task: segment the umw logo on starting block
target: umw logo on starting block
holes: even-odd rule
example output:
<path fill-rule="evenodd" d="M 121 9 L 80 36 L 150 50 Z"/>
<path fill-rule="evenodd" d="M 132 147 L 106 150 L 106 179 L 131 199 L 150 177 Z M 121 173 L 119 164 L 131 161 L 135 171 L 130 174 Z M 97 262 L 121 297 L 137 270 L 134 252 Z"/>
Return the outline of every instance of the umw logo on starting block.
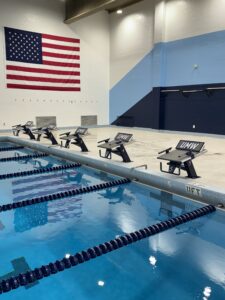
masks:
<path fill-rule="evenodd" d="M 120 140 L 124 142 L 129 142 L 131 140 L 132 136 L 132 134 L 122 133 L 118 133 L 115 138 L 115 140 Z"/>
<path fill-rule="evenodd" d="M 204 142 L 200 142 L 184 140 L 180 140 L 176 147 L 177 150 L 191 150 L 195 152 L 199 152 L 203 149 L 204 145 Z"/>

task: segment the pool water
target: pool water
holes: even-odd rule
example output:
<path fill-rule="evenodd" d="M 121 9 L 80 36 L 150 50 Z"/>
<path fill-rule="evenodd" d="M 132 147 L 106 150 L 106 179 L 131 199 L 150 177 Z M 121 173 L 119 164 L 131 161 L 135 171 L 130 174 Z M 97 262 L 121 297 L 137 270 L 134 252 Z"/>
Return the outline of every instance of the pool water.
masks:
<path fill-rule="evenodd" d="M 8 161 L 4 162 L 0 162 L 0 175 L 3 174 L 18 172 L 31 170 L 36 169 L 53 167 L 58 165 L 61 164 L 57 159 L 49 158 L 47 155 L 46 157 L 36 158 L 35 159 L 25 158 L 21 160 L 8 162 Z M 21 149 L 17 150 L 4 152 L 0 152 L 1 155 L 0 158 L 21 156 L 32 155 L 38 154 L 38 152 L 35 152 L 28 149 Z M 65 164 L 65 162 L 62 163 Z"/>
<path fill-rule="evenodd" d="M 26 288 L 22 287 L 8 293 L 0 295 L 3 299 L 47 299 L 110 300 L 163 299 L 176 300 L 207 299 L 225 300 L 225 234 L 223 230 L 225 219 L 224 213 L 217 211 L 216 213 L 197 219 L 95 259 L 39 281 Z M 0 279 L 4 279 L 8 277 L 42 265 L 62 258 L 67 254 L 74 254 L 82 250 L 112 239 L 119 235 L 131 232 L 195 209 L 203 205 L 156 189 L 133 183 L 129 183 L 124 185 L 99 191 L 49 202 L 33 205 L 6 212 L 0 213 L 0 242 L 1 246 Z M 0 181 L 0 204 L 18 201 L 69 189 L 113 180 L 118 177 L 88 168 L 82 167 L 76 169 L 10 179 Z M 56 165 L 64 163 L 52 157 L 47 157 L 39 159 L 43 165 L 50 163 Z M 21 163 L 8 162 L 1 171 L 3 173 L 13 165 L 14 173 Z M 28 164 L 31 169 L 36 167 L 31 160 Z"/>

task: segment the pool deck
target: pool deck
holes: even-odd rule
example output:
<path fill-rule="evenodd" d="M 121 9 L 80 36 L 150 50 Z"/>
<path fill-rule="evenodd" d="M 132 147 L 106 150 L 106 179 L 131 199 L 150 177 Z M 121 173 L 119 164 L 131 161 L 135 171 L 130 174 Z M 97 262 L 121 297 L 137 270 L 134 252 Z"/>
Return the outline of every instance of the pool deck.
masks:
<path fill-rule="evenodd" d="M 50 141 L 43 139 L 39 142 L 33 142 L 25 135 L 21 134 L 21 138 L 13 137 L 12 133 L 1 133 L 0 140 L 10 141 L 14 141 L 22 145 L 26 146 L 68 159 L 81 162 L 82 163 L 102 170 L 133 179 L 137 180 L 145 184 L 148 184 L 164 190 L 195 199 L 203 202 L 215 204 L 222 203 L 225 205 L 225 136 L 190 133 L 186 133 L 159 131 L 147 129 L 115 127 L 116 126 L 106 126 L 108 127 L 89 128 L 88 134 L 84 139 L 90 152 L 86 153 L 81 153 L 78 147 L 72 145 L 70 149 L 66 149 L 50 145 Z M 198 157 L 194 161 L 194 165 L 200 178 L 194 179 L 187 178 L 185 172 L 178 176 L 167 174 L 160 172 L 159 167 L 158 152 L 170 147 L 174 148 L 180 139 L 205 142 L 206 153 Z M 118 132 L 133 133 L 134 140 L 131 144 L 127 145 L 127 151 L 132 161 L 129 163 L 122 163 L 119 156 L 113 155 L 112 160 L 100 158 L 98 153 L 97 142 L 109 137 L 113 139 Z M 58 135 L 69 130 L 64 130 L 55 131 L 55 136 L 59 139 Z M 138 167 L 147 164 L 147 170 L 142 167 Z M 75 130 L 71 128 L 71 133 Z"/>

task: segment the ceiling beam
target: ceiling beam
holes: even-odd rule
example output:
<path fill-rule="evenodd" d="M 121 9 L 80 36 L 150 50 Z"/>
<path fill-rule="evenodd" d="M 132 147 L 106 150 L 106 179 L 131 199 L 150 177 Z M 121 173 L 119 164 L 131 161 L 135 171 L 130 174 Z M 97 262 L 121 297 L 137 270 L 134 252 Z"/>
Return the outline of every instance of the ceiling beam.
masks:
<path fill-rule="evenodd" d="M 117 0 L 111 4 L 110 3 L 107 7 L 107 11 L 110 13 L 112 13 L 118 10 L 118 9 L 122 9 L 127 7 L 138 2 L 142 1 L 144 0 Z"/>
<path fill-rule="evenodd" d="M 82 18 L 103 10 L 107 10 L 110 13 L 115 11 L 120 8 L 123 8 L 138 2 L 139 2 L 144 0 L 84 0 L 80 1 L 74 0 L 66 0 L 66 16 L 65 23 L 68 24 L 78 20 Z"/>
<path fill-rule="evenodd" d="M 71 0 L 67 0 L 66 3 L 66 15 L 65 24 L 69 24 L 82 18 L 107 8 L 107 5 L 111 4 L 116 1 L 114 0 L 83 0 L 81 4 L 81 1 Z"/>

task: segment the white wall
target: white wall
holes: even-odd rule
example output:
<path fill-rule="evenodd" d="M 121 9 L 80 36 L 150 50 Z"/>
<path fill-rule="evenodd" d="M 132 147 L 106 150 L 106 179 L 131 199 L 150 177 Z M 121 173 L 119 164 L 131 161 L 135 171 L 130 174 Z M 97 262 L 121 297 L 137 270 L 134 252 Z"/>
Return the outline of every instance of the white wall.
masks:
<path fill-rule="evenodd" d="M 211 32 L 219 31 L 225 29 L 225 19 L 224 15 L 225 11 L 225 0 L 167 0 L 166 3 L 165 28 L 165 41 L 170 41 L 203 34 Z"/>
<path fill-rule="evenodd" d="M 63 23 L 64 17 L 64 0 L 0 0 L 0 24 L 2 27 L 0 33 L 1 44 L 0 51 L 0 91 L 0 129 L 6 129 L 15 124 L 31 120 L 35 121 L 35 116 L 57 116 L 57 126 L 63 126 L 80 125 L 80 115 L 98 115 L 98 124 L 108 124 L 108 101 L 109 79 L 109 46 L 108 23 L 108 16 L 106 12 L 102 12 L 69 26 Z M 30 91 L 24 90 L 6 89 L 5 70 L 5 57 L 3 27 L 6 26 L 24 30 L 63 36 L 70 37 L 78 37 L 81 41 L 81 92 Z"/>
<path fill-rule="evenodd" d="M 110 14 L 110 86 L 111 88 L 150 51 L 153 47 L 153 39 L 154 35 L 153 31 L 154 21 L 154 1 L 145 0 L 144 1 L 123 9 L 123 14 L 119 15 L 115 13 Z"/>
<path fill-rule="evenodd" d="M 81 114 L 98 114 L 98 124 L 108 124 L 109 108 L 109 50 L 109 21 L 107 12 L 103 11 L 103 12 L 98 13 L 71 24 L 70 27 L 82 41 L 81 48 L 82 46 L 81 69 L 82 91 L 83 99 L 88 102 L 85 107 L 81 106 L 80 108 Z"/>
<path fill-rule="evenodd" d="M 154 44 L 162 42 L 165 40 L 165 24 L 166 6 L 166 0 L 155 0 L 154 15 Z"/>

